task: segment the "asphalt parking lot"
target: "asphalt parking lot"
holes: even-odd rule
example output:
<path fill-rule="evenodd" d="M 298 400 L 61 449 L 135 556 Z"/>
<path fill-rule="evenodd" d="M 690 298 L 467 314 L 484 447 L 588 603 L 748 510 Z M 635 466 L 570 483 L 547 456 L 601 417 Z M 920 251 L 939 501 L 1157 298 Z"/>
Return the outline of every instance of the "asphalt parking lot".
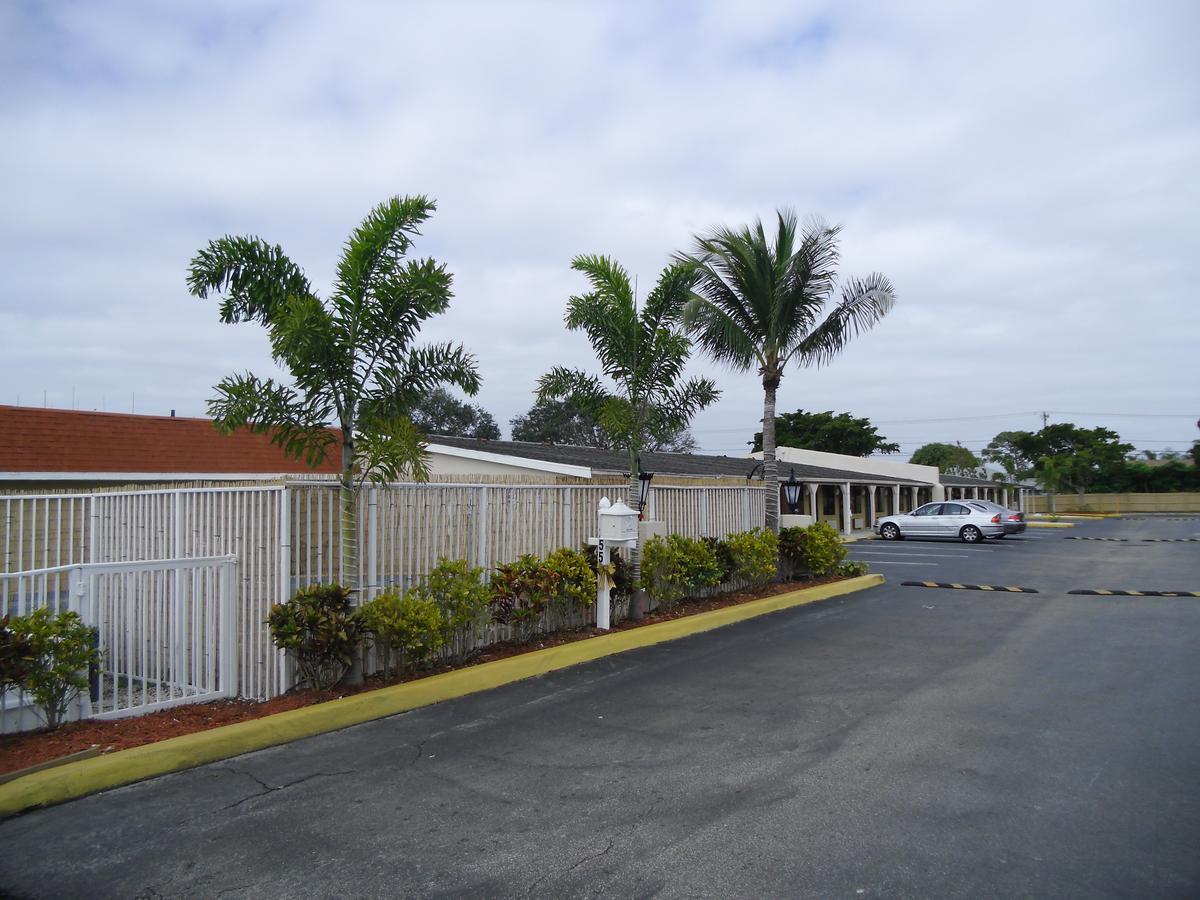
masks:
<path fill-rule="evenodd" d="M 910 580 L 1026 587 L 1044 591 L 1083 589 L 1154 590 L 1167 591 L 1200 591 L 1200 541 L 1200 517 L 1144 517 L 1133 519 L 1076 520 L 1069 529 L 1030 527 L 1022 534 L 970 545 L 951 539 L 908 538 L 900 541 L 866 540 L 850 545 L 850 558 L 863 561 L 895 583 Z"/>
<path fill-rule="evenodd" d="M 1059 897 L 1200 896 L 1200 598 L 1084 596 L 1067 593 L 1079 588 L 1200 590 L 1200 543 L 1155 543 L 1142 538 L 1184 539 L 1200 532 L 1199 519 L 1184 521 L 1104 521 L 967 548 L 947 541 L 861 542 L 852 551 L 890 579 L 882 587 L 602 660 L 443 704 L 112 791 L 0 822 L 0 884 L 13 897 Z M 902 587 L 909 580 L 1029 585 L 1037 595 Z M 1111 542 L 1067 540 L 1067 536 L 1125 538 Z"/>

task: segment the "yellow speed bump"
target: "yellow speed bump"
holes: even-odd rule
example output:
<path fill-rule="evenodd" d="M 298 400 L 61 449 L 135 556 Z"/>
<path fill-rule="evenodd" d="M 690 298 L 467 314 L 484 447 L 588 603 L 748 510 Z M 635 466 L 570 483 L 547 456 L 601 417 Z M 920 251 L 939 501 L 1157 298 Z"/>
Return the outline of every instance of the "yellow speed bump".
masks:
<path fill-rule="evenodd" d="M 56 804 L 100 791 L 382 718 L 628 651 L 692 635 L 781 610 L 860 591 L 884 583 L 883 575 L 873 574 L 794 591 L 673 620 L 569 643 L 311 706 L 175 738 L 28 774 L 0 787 L 0 818 L 29 809 Z"/>

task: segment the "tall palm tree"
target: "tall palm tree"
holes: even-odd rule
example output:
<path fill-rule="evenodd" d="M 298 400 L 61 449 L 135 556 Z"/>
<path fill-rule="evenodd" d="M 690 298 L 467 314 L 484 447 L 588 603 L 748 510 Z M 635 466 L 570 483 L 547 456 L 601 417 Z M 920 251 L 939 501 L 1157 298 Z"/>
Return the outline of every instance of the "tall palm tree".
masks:
<path fill-rule="evenodd" d="M 268 436 L 288 454 L 317 466 L 337 442 L 327 426 L 340 427 L 342 581 L 358 596 L 357 493 L 365 478 L 381 482 L 407 475 L 423 480 L 427 475 L 422 437 L 405 414 L 426 392 L 449 382 L 474 395 L 481 384 L 474 358 L 459 344 L 412 346 L 424 320 L 448 308 L 452 275 L 433 259 L 405 260 L 419 227 L 437 207 L 432 200 L 419 196 L 390 199 L 375 207 L 346 241 L 330 299 L 321 302 L 298 266 L 280 248 L 255 237 L 225 237 L 212 241 L 192 259 L 188 276 L 189 292 L 200 298 L 223 294 L 219 317 L 226 323 L 257 321 L 268 329 L 274 359 L 292 374 L 291 386 L 245 373 L 224 377 L 207 407 L 217 426 L 227 433 L 243 425 Z"/>
<path fill-rule="evenodd" d="M 896 298 L 890 281 L 880 273 L 861 279 L 851 279 L 841 286 L 840 298 L 822 319 L 827 303 L 837 290 L 838 238 L 840 226 L 830 226 L 815 217 L 800 227 L 793 211 L 777 211 L 777 229 L 769 238 L 760 219 L 738 230 L 720 228 L 695 239 L 694 253 L 677 257 L 696 266 L 699 274 L 692 298 L 685 307 L 683 321 L 694 339 L 713 359 L 743 372 L 756 366 L 764 389 L 762 432 L 767 526 L 778 532 L 779 505 L 775 433 L 776 394 L 787 365 L 814 366 L 829 362 L 856 334 L 869 328 L 891 309 Z"/>

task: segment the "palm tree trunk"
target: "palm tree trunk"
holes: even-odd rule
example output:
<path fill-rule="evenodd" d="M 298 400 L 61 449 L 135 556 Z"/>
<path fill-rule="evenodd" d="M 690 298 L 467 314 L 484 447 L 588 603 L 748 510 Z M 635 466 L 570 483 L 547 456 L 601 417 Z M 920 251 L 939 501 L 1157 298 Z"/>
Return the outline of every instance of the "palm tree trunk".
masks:
<path fill-rule="evenodd" d="M 354 489 L 354 442 L 352 432 L 343 425 L 341 471 L 339 492 L 340 508 L 340 530 L 343 586 L 348 588 L 352 606 L 359 607 L 361 603 L 359 572 L 357 500 Z M 360 685 L 364 679 L 364 664 L 362 647 L 358 646 L 351 663 L 342 681 L 349 685 Z"/>
<path fill-rule="evenodd" d="M 633 587 L 629 603 L 629 620 L 637 621 L 643 619 L 646 611 L 647 604 L 645 592 L 640 586 L 640 544 L 629 548 Z M 637 454 L 630 450 L 630 475 L 627 493 L 627 505 L 634 509 L 638 508 L 640 489 L 640 485 Z"/>
<path fill-rule="evenodd" d="M 764 376 L 764 409 L 762 426 L 763 442 L 763 464 L 765 488 L 765 526 L 777 535 L 779 531 L 779 487 L 776 457 L 775 415 L 778 378 L 771 379 Z"/>

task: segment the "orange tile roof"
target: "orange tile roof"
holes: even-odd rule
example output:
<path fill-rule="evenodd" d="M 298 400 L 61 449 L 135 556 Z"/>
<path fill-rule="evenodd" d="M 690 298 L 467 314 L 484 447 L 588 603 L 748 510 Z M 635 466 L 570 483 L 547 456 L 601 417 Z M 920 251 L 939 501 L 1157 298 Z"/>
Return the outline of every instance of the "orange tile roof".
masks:
<path fill-rule="evenodd" d="M 225 474 L 338 473 L 340 452 L 336 445 L 323 464 L 312 470 L 304 461 L 287 457 L 281 448 L 270 443 L 269 437 L 241 429 L 231 435 L 222 435 L 209 419 L 76 411 L 0 405 L 0 472 L 91 473 L 221 473 Z"/>

